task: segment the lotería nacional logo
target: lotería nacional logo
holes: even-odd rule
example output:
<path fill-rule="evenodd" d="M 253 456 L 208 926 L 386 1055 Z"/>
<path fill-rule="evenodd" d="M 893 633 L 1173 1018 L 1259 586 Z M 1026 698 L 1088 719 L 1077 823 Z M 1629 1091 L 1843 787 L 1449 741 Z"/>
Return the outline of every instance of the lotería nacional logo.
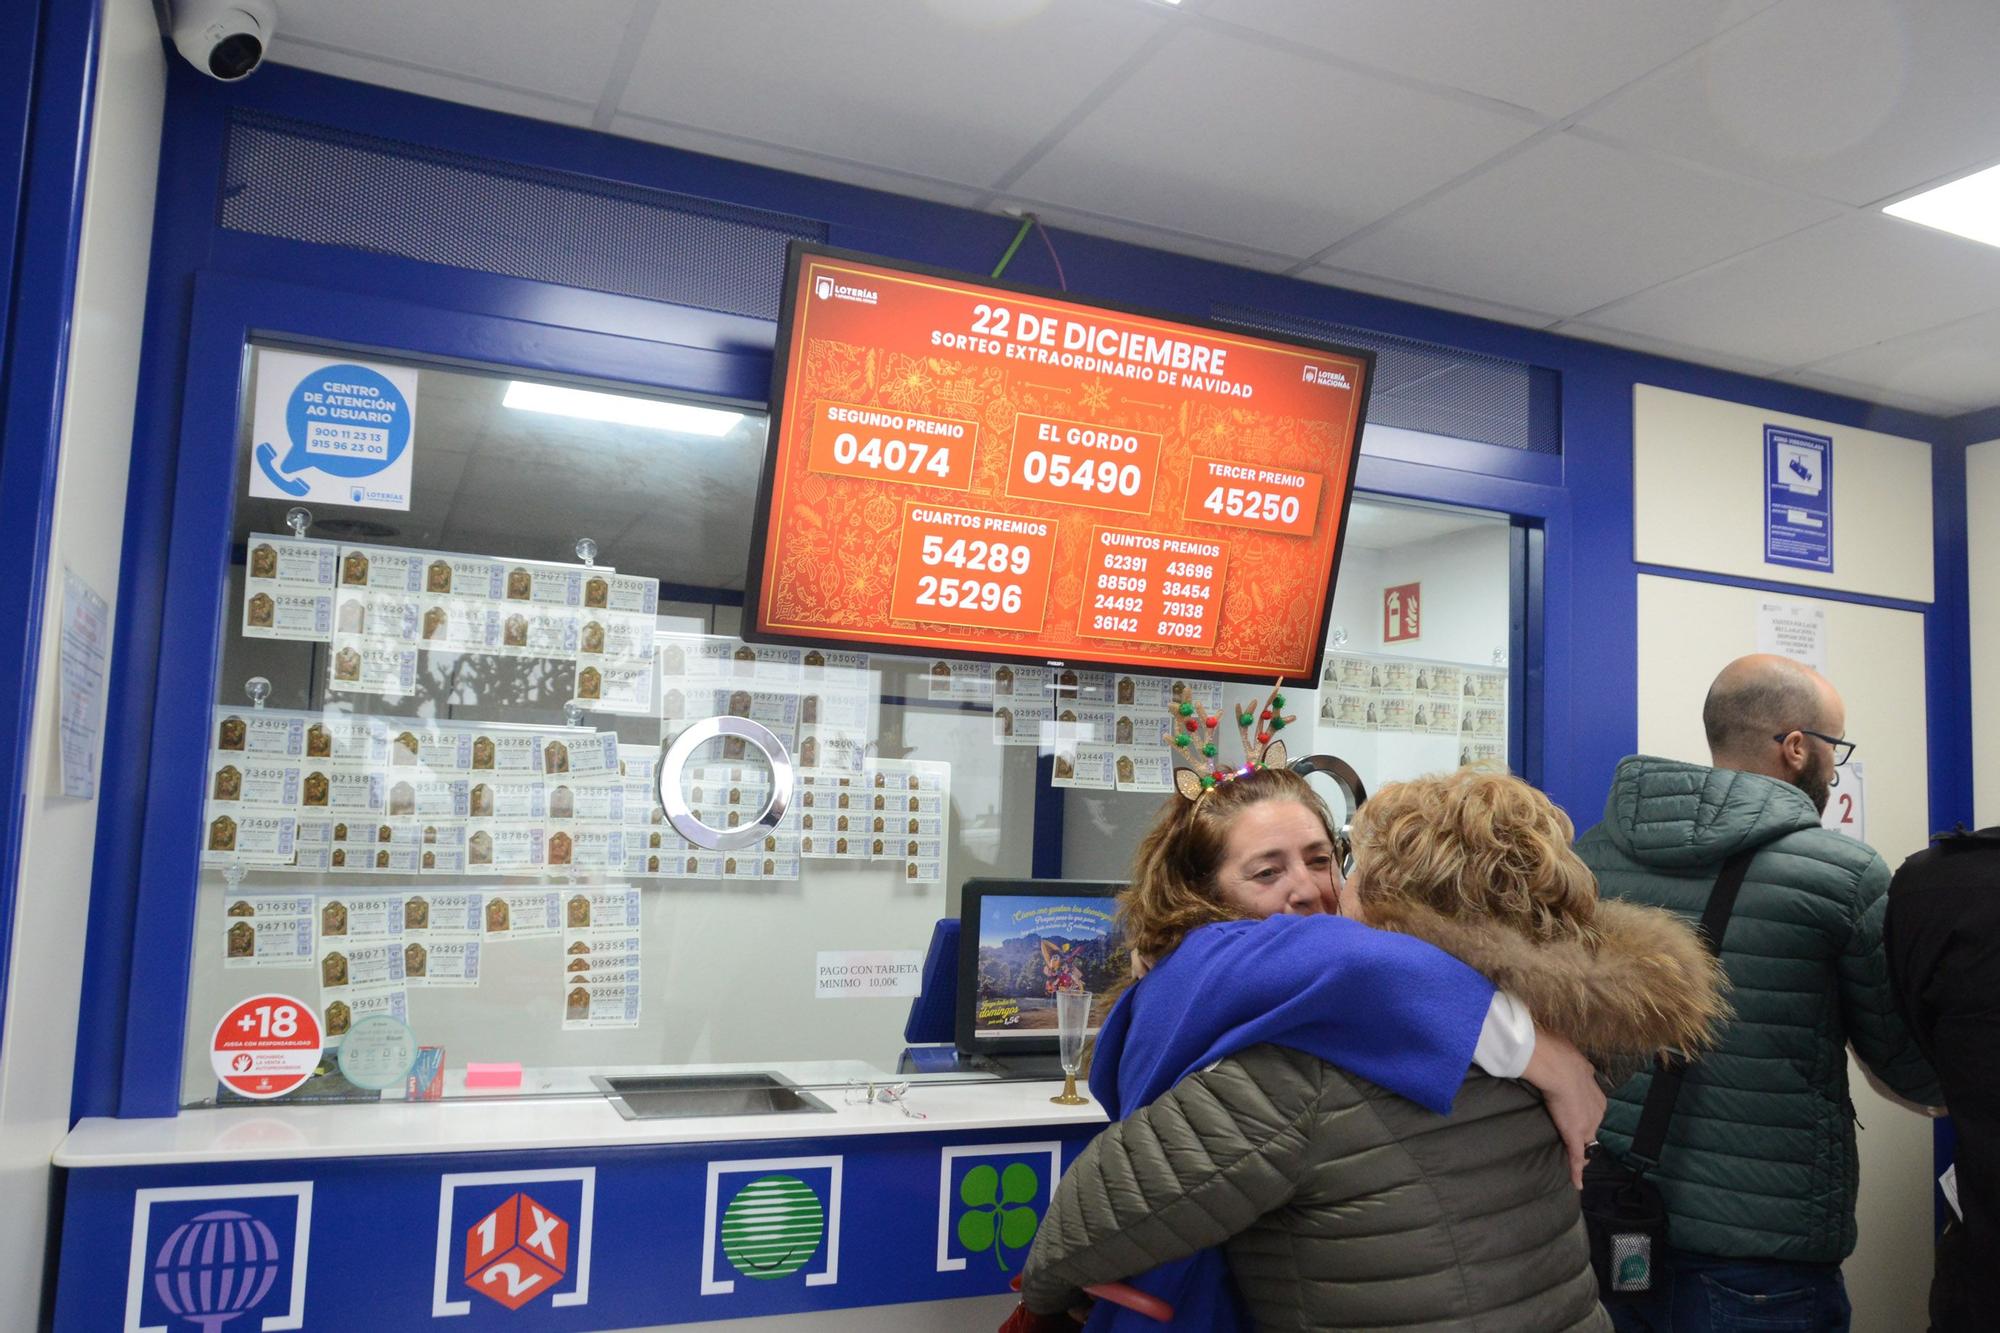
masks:
<path fill-rule="evenodd" d="M 1347 389 L 1352 387 L 1344 371 L 1316 366 L 1309 364 L 1303 367 L 1302 381 L 1324 387 Z"/>
<path fill-rule="evenodd" d="M 817 278 L 815 284 L 815 292 L 817 297 L 822 300 L 831 298 L 834 293 L 835 284 L 830 277 L 822 275 Z"/>
<path fill-rule="evenodd" d="M 476 1293 L 513 1312 L 536 1302 L 555 1308 L 588 1305 L 595 1180 L 595 1168 L 449 1174 L 441 1179 L 436 1259 L 433 1280 L 433 1318 L 469 1314 L 473 1305 L 468 1293 Z"/>
<path fill-rule="evenodd" d="M 136 1190 L 124 1328 L 125 1333 L 183 1333 L 260 1333 L 303 1328 L 312 1187 L 311 1181 Z"/>

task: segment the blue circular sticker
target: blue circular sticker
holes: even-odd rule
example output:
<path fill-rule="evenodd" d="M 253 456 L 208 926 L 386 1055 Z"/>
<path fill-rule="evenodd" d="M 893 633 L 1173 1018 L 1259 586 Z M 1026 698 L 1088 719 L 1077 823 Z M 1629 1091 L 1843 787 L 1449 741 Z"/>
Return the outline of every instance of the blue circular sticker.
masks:
<path fill-rule="evenodd" d="M 286 406 L 286 424 L 291 448 L 279 469 L 289 475 L 309 466 L 331 475 L 353 479 L 375 475 L 395 463 L 410 443 L 413 417 L 400 389 L 377 370 L 349 362 L 323 366 L 304 377 L 292 391 Z"/>
<path fill-rule="evenodd" d="M 387 1014 L 366 1017 L 355 1023 L 346 1034 L 339 1049 L 338 1062 L 342 1075 L 353 1085 L 372 1090 L 388 1089 L 403 1082 L 415 1064 L 418 1053 L 417 1041 L 409 1025 Z"/>

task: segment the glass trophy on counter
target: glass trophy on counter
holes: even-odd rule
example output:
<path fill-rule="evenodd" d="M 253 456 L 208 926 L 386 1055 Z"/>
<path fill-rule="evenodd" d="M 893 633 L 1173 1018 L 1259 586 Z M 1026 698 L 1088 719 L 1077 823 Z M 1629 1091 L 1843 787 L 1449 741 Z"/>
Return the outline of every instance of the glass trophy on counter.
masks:
<path fill-rule="evenodd" d="M 1052 1103 L 1064 1105 L 1083 1105 L 1089 1100 L 1078 1092 L 1076 1082 L 1081 1063 L 1082 1051 L 1093 998 L 1090 992 L 1079 989 L 1063 988 L 1055 992 L 1060 1063 L 1065 1076 L 1064 1092 L 1051 1098 Z"/>

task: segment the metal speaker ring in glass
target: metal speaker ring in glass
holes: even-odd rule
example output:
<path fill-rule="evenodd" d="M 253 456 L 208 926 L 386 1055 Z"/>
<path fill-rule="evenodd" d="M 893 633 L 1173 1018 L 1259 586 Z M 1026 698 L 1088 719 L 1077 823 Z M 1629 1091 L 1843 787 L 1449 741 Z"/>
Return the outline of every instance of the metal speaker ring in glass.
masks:
<path fill-rule="evenodd" d="M 734 850 L 758 844 L 784 817 L 792 795 L 793 771 L 791 757 L 781 738 L 763 725 L 747 718 L 720 715 L 695 722 L 677 736 L 665 750 L 656 774 L 656 793 L 670 824 L 693 846 L 712 851 Z M 772 771 L 772 791 L 762 811 L 750 821 L 734 829 L 715 829 L 698 819 L 685 801 L 681 779 L 683 769 L 695 751 L 708 741 L 728 737 L 739 738 L 762 752 Z"/>
<path fill-rule="evenodd" d="M 1351 829 L 1354 815 L 1366 799 L 1365 787 L 1357 771 L 1346 761 L 1331 755 L 1315 754 L 1294 759 L 1289 766 L 1295 773 L 1307 778 L 1315 774 L 1322 774 L 1332 779 L 1347 800 L 1346 816 L 1338 829 L 1343 870 L 1351 873 L 1353 866 Z"/>

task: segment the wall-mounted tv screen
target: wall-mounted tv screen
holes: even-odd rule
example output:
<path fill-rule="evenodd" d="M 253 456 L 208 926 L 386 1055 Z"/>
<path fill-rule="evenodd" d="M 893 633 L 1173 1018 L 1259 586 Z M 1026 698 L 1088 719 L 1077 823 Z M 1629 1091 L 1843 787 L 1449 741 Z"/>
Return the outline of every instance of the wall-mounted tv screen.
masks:
<path fill-rule="evenodd" d="M 774 364 L 770 433 L 748 575 L 745 637 L 770 642 L 1035 661 L 1255 680 L 1311 681 L 1322 653 L 1373 364 L 1372 352 L 1288 340 L 798 243 L 791 248 Z"/>

